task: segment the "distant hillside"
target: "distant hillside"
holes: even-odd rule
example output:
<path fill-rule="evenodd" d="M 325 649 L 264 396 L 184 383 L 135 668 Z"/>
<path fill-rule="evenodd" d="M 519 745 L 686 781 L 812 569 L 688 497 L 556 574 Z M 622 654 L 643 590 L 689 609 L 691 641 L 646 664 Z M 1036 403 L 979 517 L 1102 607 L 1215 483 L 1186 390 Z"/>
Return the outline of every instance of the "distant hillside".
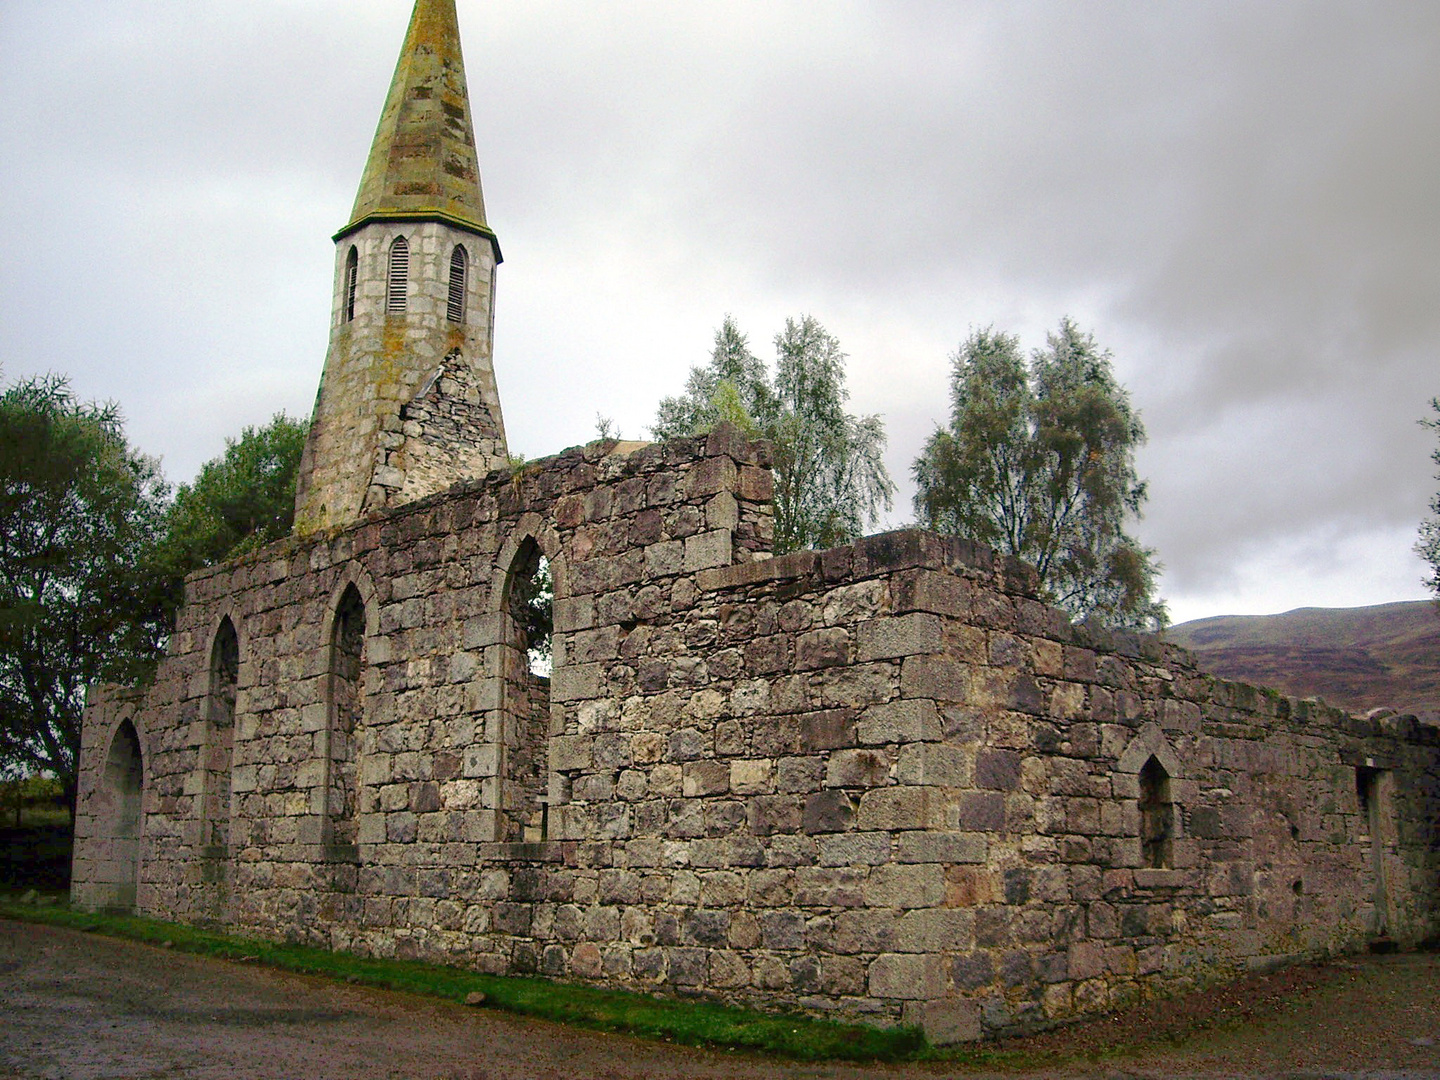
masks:
<path fill-rule="evenodd" d="M 1358 713 L 1384 706 L 1407 712 L 1428 713 L 1440 712 L 1440 613 L 1429 600 L 1353 608 L 1304 608 L 1272 616 L 1223 616 L 1182 623 L 1165 631 L 1165 638 L 1194 652 L 1202 669 L 1222 677 L 1273 687 L 1297 697 L 1321 697 L 1328 703 Z"/>

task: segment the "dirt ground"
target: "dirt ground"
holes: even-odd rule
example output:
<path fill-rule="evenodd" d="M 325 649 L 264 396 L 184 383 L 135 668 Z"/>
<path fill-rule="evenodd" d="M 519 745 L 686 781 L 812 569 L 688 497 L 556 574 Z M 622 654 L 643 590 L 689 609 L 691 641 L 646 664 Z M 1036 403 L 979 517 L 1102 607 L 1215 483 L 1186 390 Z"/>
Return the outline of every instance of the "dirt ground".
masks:
<path fill-rule="evenodd" d="M 69 931 L 0 920 L 0 1080 L 158 1080 L 164 1078 L 275 1080 L 474 1080 L 700 1078 L 1017 1076 L 1102 1077 L 1112 1080 L 1194 1077 L 1440 1077 L 1440 956 L 1433 953 L 1375 957 L 1257 977 L 1234 989 L 1144 1008 L 1027 1041 L 1026 1047 L 1055 1063 L 1021 1074 L 985 1073 L 948 1064 L 900 1066 L 798 1065 L 736 1054 L 701 1051 L 593 1032 L 400 994 L 370 990 Z M 1151 1040 L 1139 1054 L 1096 1062 L 1056 1060 L 1048 1054 L 1089 1054 L 1142 1033 Z M 1169 1036 L 1207 1023 L 1207 1033 L 1173 1045 Z"/>

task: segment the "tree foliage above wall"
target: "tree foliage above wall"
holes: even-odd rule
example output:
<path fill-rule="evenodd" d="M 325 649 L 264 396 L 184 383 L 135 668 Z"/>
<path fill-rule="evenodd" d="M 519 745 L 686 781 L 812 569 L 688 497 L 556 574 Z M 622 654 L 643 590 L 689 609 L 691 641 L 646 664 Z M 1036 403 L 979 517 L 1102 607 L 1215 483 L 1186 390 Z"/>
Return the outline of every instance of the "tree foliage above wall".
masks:
<path fill-rule="evenodd" d="M 168 629 L 159 613 L 155 578 L 148 562 L 163 529 L 166 490 L 156 461 L 129 447 L 116 405 L 78 402 L 64 377 L 46 376 L 19 381 L 0 392 L 0 758 L 27 773 L 48 771 L 60 778 L 72 803 L 85 687 L 97 680 L 134 681 L 145 676 Z"/>
<path fill-rule="evenodd" d="M 1145 440 L 1144 428 L 1125 391 L 1114 378 L 1110 354 L 1067 318 L 1026 361 L 1016 337 L 987 328 L 973 332 L 953 357 L 949 427 L 937 428 L 914 465 L 916 513 L 928 527 L 974 539 L 1035 565 L 1045 594 L 1074 617 L 1127 627 L 1160 628 L 1167 620 L 1164 605 L 1155 597 L 1155 556 L 1126 531 L 1146 499 L 1146 485 L 1136 474 L 1135 451 Z"/>
<path fill-rule="evenodd" d="M 59 777 L 72 803 L 86 686 L 96 681 L 142 682 L 149 677 L 170 632 L 187 573 L 256 548 L 288 534 L 293 518 L 295 479 L 308 425 L 279 414 L 264 428 L 247 428 L 171 498 L 156 461 L 128 445 L 119 409 L 112 403 L 80 403 L 63 377 L 45 376 L 18 381 L 0 393 L 0 766 L 23 775 L 47 772 Z"/>
<path fill-rule="evenodd" d="M 856 416 L 846 411 L 845 352 L 819 322 L 809 315 L 789 320 L 775 338 L 776 362 L 773 381 L 764 363 L 750 352 L 747 339 L 728 315 L 718 330 L 709 363 L 691 369 L 684 394 L 661 401 L 652 430 L 655 438 L 672 438 L 705 432 L 724 420 L 734 423 L 751 435 L 769 438 L 774 448 L 776 553 L 835 546 L 854 539 L 892 505 L 894 487 L 882 459 L 887 437 L 878 415 Z"/>
<path fill-rule="evenodd" d="M 308 423 L 278 412 L 265 427 L 246 426 L 238 438 L 227 438 L 224 453 L 204 464 L 193 482 L 180 485 L 166 514 L 164 534 L 150 556 L 153 570 L 160 578 L 165 612 L 171 619 L 183 598 L 183 578 L 191 572 L 249 552 L 288 535 L 293 526 L 297 472 L 309 429 Z"/>

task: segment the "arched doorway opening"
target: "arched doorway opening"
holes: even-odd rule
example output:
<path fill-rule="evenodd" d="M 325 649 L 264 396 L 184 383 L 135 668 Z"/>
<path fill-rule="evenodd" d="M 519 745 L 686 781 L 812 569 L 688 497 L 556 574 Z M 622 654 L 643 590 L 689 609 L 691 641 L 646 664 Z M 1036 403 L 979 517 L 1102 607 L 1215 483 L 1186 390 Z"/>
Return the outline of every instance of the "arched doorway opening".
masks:
<path fill-rule="evenodd" d="M 109 886 L 103 906 L 128 911 L 135 910 L 140 867 L 142 830 L 143 760 L 138 734 L 128 718 L 117 727 L 106 759 L 101 786 L 102 800 L 97 817 L 110 823 L 109 835 L 103 839 L 108 850 L 104 862 L 108 872 L 100 874 L 103 883 Z"/>

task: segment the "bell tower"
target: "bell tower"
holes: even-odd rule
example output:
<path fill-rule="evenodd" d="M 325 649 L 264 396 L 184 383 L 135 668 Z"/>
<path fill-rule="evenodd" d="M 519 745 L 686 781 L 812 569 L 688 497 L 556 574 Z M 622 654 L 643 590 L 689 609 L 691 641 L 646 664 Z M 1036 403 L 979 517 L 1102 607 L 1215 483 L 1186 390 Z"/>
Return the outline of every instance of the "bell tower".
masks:
<path fill-rule="evenodd" d="M 502 261 L 498 241 L 486 221 L 454 0 L 417 0 L 349 223 L 336 234 L 336 269 L 330 342 L 297 484 L 295 530 L 303 534 L 347 524 L 371 511 L 410 502 L 503 465 L 508 455 L 491 354 L 496 266 Z"/>

